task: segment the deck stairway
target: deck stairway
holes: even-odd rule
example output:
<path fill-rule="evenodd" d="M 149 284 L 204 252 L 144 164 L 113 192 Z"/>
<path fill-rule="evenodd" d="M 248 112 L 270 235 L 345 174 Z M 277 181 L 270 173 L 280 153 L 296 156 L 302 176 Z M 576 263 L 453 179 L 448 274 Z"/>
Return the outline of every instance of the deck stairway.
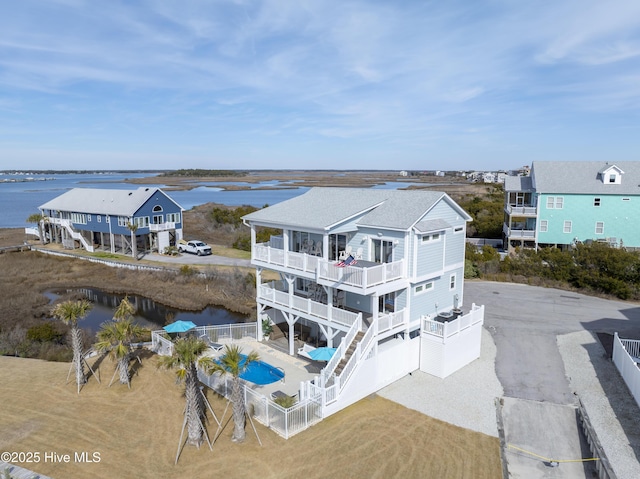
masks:
<path fill-rule="evenodd" d="M 82 234 L 74 229 L 70 221 L 64 219 L 59 221 L 59 224 L 64 227 L 72 239 L 80 241 L 84 247 L 86 251 L 90 252 L 94 252 L 94 248 L 92 244 L 89 244 Z M 64 239 L 63 242 L 64 245 Z"/>
<path fill-rule="evenodd" d="M 356 335 L 351 343 L 347 349 L 344 356 L 337 366 L 336 365 L 335 374 L 338 376 L 340 376 L 356 349 L 358 343 L 361 341 L 365 334 L 364 332 L 360 331 Z"/>

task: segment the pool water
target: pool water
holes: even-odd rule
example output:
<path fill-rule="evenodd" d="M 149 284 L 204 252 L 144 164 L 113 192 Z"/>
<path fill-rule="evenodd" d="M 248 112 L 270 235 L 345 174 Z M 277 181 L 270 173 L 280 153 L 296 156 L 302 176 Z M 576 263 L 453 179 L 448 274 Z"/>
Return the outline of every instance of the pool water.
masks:
<path fill-rule="evenodd" d="M 258 385 L 264 385 L 273 383 L 284 379 L 285 374 L 282 370 L 262 361 L 258 360 L 259 361 L 253 361 L 248 367 L 240 376 L 243 379 Z M 243 359 L 246 359 L 246 355 L 242 355 Z"/>

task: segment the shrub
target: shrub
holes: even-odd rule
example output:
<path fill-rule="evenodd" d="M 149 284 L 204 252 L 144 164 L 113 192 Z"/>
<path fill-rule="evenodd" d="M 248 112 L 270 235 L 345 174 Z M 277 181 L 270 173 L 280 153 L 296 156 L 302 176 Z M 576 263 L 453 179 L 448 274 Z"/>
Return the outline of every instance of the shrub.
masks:
<path fill-rule="evenodd" d="M 274 402 L 284 408 L 289 408 L 296 404 L 297 401 L 295 397 L 284 395 L 286 396 L 280 396 L 274 399 Z"/>
<path fill-rule="evenodd" d="M 62 343 L 64 335 L 64 333 L 58 331 L 53 322 L 46 322 L 29 328 L 26 333 L 26 339 L 30 341 Z"/>

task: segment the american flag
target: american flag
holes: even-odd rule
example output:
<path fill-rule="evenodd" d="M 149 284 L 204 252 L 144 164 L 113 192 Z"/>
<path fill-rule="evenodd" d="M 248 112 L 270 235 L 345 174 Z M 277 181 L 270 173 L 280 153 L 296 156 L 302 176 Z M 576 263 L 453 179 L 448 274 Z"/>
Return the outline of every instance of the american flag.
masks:
<path fill-rule="evenodd" d="M 350 254 L 347 258 L 337 263 L 335 266 L 340 267 L 351 266 L 356 264 L 357 262 L 355 258 L 351 255 Z"/>

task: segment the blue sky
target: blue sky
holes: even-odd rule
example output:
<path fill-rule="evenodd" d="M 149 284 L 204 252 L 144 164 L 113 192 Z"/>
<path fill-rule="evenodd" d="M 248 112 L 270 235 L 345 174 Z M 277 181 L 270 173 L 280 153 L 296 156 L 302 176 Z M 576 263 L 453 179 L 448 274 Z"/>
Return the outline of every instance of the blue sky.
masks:
<path fill-rule="evenodd" d="M 539 160 L 637 160 L 640 143 L 640 2 L 611 0 L 317 1 L 214 1 L 23 0 L 0 2 L 0 169 L 19 168 L 164 169 L 168 168 L 511 169 Z"/>

